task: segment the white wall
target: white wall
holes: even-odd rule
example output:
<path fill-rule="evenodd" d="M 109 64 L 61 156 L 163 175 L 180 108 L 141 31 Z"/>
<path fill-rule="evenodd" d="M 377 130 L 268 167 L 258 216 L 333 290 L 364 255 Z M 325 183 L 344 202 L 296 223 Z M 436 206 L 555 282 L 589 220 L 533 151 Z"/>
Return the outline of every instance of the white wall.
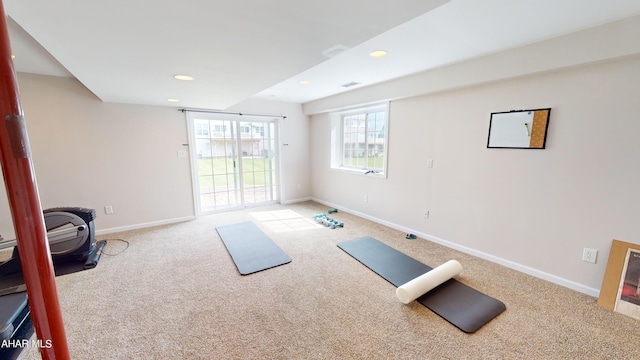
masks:
<path fill-rule="evenodd" d="M 96 230 L 105 232 L 188 219 L 194 216 L 193 196 L 189 158 L 178 158 L 177 151 L 187 149 L 188 138 L 186 117 L 177 108 L 109 103 L 103 103 L 75 79 L 21 73 L 18 77 L 22 103 L 25 115 L 42 207 L 79 206 L 97 209 Z M 283 169 L 288 175 L 283 178 L 285 201 L 308 197 L 310 189 L 307 141 L 308 137 L 308 122 L 299 104 L 275 103 L 262 101 L 236 105 L 239 111 L 283 114 L 289 117 L 281 123 L 282 140 L 291 144 L 283 150 Z M 5 192 L 0 200 L 0 233 L 7 240 L 15 237 Z M 104 205 L 113 205 L 114 215 L 104 213 Z"/>
<path fill-rule="evenodd" d="M 636 219 L 640 202 L 640 143 L 637 139 L 640 133 L 637 100 L 640 89 L 640 57 L 636 56 L 462 89 L 392 101 L 390 108 L 390 131 L 388 179 L 380 179 L 329 170 L 329 115 L 322 113 L 311 117 L 312 197 L 421 235 L 596 296 L 603 277 L 612 238 L 640 243 L 640 222 Z M 486 149 L 490 112 L 534 108 L 552 107 L 546 150 Z M 581 261 L 583 247 L 599 249 L 598 261 L 595 265 Z M 425 159 L 434 159 L 434 167 L 428 170 Z M 424 219 L 423 211 L 430 210 L 430 219 Z M 362 200 L 368 194 L 368 203 Z"/>
<path fill-rule="evenodd" d="M 177 153 L 188 141 L 186 123 L 183 114 L 172 108 L 142 106 L 123 104 L 103 103 L 75 79 L 27 74 L 19 74 L 18 79 L 41 202 L 43 209 L 60 206 L 78 206 L 96 209 L 97 217 L 95 223 L 98 230 L 186 218 L 194 216 L 191 190 L 190 167 L 188 158 L 178 158 Z M 113 205 L 114 215 L 108 215 L 104 213 L 104 205 Z M 2 208 L 3 218 L 8 218 L 8 208 Z"/>
<path fill-rule="evenodd" d="M 527 75 L 634 55 L 640 53 L 640 15 L 639 15 L 550 39 L 448 65 L 380 83 L 306 103 L 303 107 L 306 114 L 313 114 L 383 99 L 392 100 L 455 89 Z"/>

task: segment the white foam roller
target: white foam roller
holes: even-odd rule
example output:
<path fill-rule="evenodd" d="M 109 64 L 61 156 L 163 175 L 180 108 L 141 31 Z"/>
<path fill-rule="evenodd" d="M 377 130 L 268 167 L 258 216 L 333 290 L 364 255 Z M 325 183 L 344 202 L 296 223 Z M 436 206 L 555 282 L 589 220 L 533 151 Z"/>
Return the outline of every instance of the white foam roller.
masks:
<path fill-rule="evenodd" d="M 413 301 L 439 285 L 459 274 L 463 269 L 462 265 L 457 260 L 449 260 L 449 261 L 414 279 L 402 285 L 396 289 L 396 295 L 402 303 L 407 304 Z"/>

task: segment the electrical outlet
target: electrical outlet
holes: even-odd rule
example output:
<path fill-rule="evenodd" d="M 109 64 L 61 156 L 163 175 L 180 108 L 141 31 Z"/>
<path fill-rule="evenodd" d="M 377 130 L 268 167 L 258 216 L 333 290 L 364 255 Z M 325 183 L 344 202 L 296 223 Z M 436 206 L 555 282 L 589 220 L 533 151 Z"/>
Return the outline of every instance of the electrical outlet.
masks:
<path fill-rule="evenodd" d="M 104 207 L 105 213 L 105 214 L 109 215 L 114 213 L 113 208 L 112 206 L 106 206 Z"/>
<path fill-rule="evenodd" d="M 427 164 L 427 168 L 433 168 L 433 159 L 427 159 L 426 164 Z"/>
<path fill-rule="evenodd" d="M 588 248 L 584 248 L 583 250 L 583 254 L 582 259 L 583 261 L 595 264 L 597 259 L 597 250 Z"/>

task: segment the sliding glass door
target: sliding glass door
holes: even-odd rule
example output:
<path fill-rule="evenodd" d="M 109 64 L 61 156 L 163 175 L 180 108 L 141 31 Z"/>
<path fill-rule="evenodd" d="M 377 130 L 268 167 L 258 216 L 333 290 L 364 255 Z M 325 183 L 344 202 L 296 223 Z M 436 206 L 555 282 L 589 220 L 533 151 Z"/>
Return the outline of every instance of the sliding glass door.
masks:
<path fill-rule="evenodd" d="M 275 150 L 275 122 L 239 122 L 240 129 L 239 136 L 241 147 L 241 167 L 242 197 L 245 204 L 256 204 L 276 200 L 275 195 L 276 174 L 275 167 L 276 163 Z"/>
<path fill-rule="evenodd" d="M 195 201 L 200 214 L 252 205 L 277 201 L 276 180 L 276 134 L 277 124 L 276 120 L 262 121 L 240 121 L 223 115 L 189 112 L 189 120 L 195 196 Z"/>
<path fill-rule="evenodd" d="M 199 119 L 195 119 L 193 124 L 195 135 L 195 163 L 197 191 L 200 211 L 205 212 L 219 209 L 236 207 L 241 203 L 239 194 L 240 188 L 237 161 L 236 130 L 233 121 Z"/>

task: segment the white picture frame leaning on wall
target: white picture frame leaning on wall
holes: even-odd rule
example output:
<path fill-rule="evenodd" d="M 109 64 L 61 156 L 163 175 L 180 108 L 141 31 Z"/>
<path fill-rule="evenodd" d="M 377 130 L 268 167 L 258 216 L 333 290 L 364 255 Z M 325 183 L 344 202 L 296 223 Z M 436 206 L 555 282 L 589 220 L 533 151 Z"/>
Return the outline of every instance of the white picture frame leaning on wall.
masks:
<path fill-rule="evenodd" d="M 621 274 L 616 299 L 614 311 L 621 313 L 640 320 L 640 250 L 629 248 L 628 247 L 625 259 L 623 270 Z"/>

